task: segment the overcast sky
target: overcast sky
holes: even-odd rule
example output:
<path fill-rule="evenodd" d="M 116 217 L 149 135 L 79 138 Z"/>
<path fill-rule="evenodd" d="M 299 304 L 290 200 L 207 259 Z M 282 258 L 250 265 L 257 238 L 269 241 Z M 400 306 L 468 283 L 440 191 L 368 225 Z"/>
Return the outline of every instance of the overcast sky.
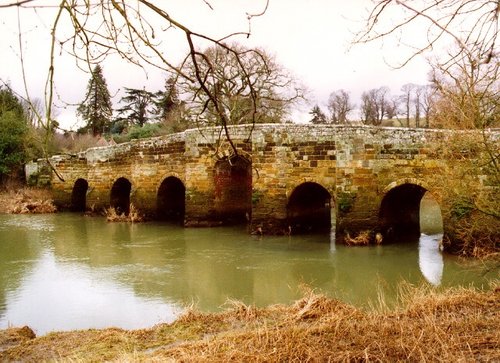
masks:
<path fill-rule="evenodd" d="M 304 121 L 308 119 L 307 111 L 315 104 L 319 104 L 326 112 L 326 103 L 331 92 L 340 89 L 349 91 L 354 102 L 359 105 L 361 92 L 387 85 L 393 94 L 398 94 L 402 85 L 407 83 L 426 84 L 429 67 L 424 59 L 416 59 L 402 69 L 394 69 L 403 60 L 409 49 L 399 45 L 397 39 L 391 39 L 367 45 L 352 45 L 354 33 L 362 29 L 372 1 L 366 0 L 270 0 L 266 14 L 251 21 L 251 37 L 237 37 L 233 39 L 248 47 L 256 46 L 263 47 L 276 57 L 278 62 L 290 70 L 309 90 L 310 103 L 304 106 L 301 112 L 293 114 L 297 121 Z M 257 13 L 263 10 L 266 0 L 211 0 L 212 10 L 201 0 L 161 0 L 161 5 L 170 15 L 195 31 L 217 38 L 233 32 L 249 30 L 246 13 Z M 54 9 L 37 10 L 21 9 L 19 13 L 22 27 L 22 44 L 28 87 L 31 97 L 44 98 L 44 88 L 48 70 L 50 25 L 54 17 Z M 18 17 L 17 9 L 0 9 L 0 79 L 9 83 L 19 94 L 24 92 L 19 56 Z M 110 93 L 115 96 L 112 103 L 117 107 L 122 87 L 143 88 L 155 91 L 163 88 L 165 77 L 161 72 L 152 70 L 146 73 L 142 70 L 128 66 L 122 61 L 110 58 L 102 64 Z M 56 85 L 59 99 L 57 105 L 76 104 L 84 98 L 89 75 L 76 69 L 74 60 L 61 56 L 56 61 Z M 58 119 L 64 127 L 75 127 L 76 117 L 73 106 L 59 109 Z M 164 44 L 165 51 L 172 55 L 171 59 L 182 59 L 186 45 L 174 38 L 169 44 Z M 417 28 L 411 36 L 418 37 L 422 35 Z M 39 0 L 44 3 L 58 4 L 58 1 Z M 12 0 L 0 0 L 0 4 L 9 4 Z"/>

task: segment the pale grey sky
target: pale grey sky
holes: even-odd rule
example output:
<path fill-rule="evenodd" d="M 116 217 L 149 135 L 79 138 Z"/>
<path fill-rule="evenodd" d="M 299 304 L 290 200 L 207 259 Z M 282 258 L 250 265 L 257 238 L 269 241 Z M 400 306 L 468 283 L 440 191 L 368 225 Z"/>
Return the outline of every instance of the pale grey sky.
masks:
<path fill-rule="evenodd" d="M 407 83 L 427 84 L 428 67 L 424 58 L 418 58 L 402 69 L 394 69 L 408 54 L 408 48 L 400 45 L 395 38 L 372 44 L 352 46 L 353 34 L 361 29 L 372 1 L 364 0 L 271 0 L 265 15 L 253 19 L 251 25 L 252 35 L 248 38 L 241 36 L 233 39 L 248 47 L 257 46 L 266 48 L 309 89 L 310 103 L 294 114 L 295 122 L 308 120 L 308 111 L 316 103 L 325 109 L 329 94 L 335 90 L 344 89 L 350 92 L 352 100 L 358 104 L 361 92 L 387 85 L 393 94 L 398 94 L 401 86 Z M 265 0 L 211 0 L 212 10 L 201 0 L 161 0 L 161 6 L 169 10 L 169 14 L 195 31 L 217 38 L 233 32 L 249 30 L 246 13 L 258 13 L 265 7 Z M 19 13 L 22 29 L 22 45 L 25 64 L 27 85 L 31 96 L 43 99 L 49 59 L 49 31 L 54 14 L 54 9 L 35 10 L 21 9 Z M 18 17 L 17 8 L 0 9 L 0 79 L 10 82 L 11 86 L 20 93 L 24 92 L 19 56 Z M 165 76 L 159 71 L 151 70 L 145 72 L 116 59 L 108 59 L 102 64 L 111 94 L 116 96 L 113 101 L 116 107 L 119 100 L 119 90 L 125 87 L 144 88 L 154 91 L 162 88 Z M 55 102 L 61 107 L 64 103 L 76 104 L 84 98 L 89 75 L 77 69 L 74 59 L 62 55 L 56 61 L 56 85 L 59 99 Z M 181 59 L 185 52 L 185 43 L 174 36 L 163 47 L 175 59 Z M 60 108 L 57 119 L 66 127 L 74 127 L 76 120 L 74 107 Z M 424 33 L 416 29 L 412 37 L 421 37 Z M 49 4 L 58 4 L 56 0 L 37 0 Z M 0 5 L 11 1 L 0 0 Z"/>

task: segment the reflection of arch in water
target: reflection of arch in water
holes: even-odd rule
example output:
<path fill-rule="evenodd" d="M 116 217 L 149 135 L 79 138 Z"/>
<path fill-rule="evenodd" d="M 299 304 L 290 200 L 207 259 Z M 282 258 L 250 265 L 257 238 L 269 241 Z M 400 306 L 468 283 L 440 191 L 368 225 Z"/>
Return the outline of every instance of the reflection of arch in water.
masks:
<path fill-rule="evenodd" d="M 421 204 L 422 199 L 427 192 L 427 188 L 421 183 L 417 181 L 411 180 L 399 184 L 393 183 L 387 188 L 379 210 L 379 224 L 385 239 L 389 241 L 401 238 L 409 238 L 416 239 L 420 236 L 421 230 L 420 216 Z"/>
<path fill-rule="evenodd" d="M 123 214 L 128 215 L 130 208 L 130 200 L 131 184 L 129 180 L 123 177 L 121 177 L 115 181 L 111 189 L 110 202 L 111 207 L 115 208 L 116 212 L 119 214 Z"/>
<path fill-rule="evenodd" d="M 245 223 L 250 219 L 252 204 L 252 176 L 251 161 L 241 156 L 233 156 L 233 157 L 219 161 L 215 164 L 214 173 L 215 195 L 214 205 L 217 217 L 227 223 Z"/>
<path fill-rule="evenodd" d="M 430 235 L 431 236 L 422 233 L 419 239 L 419 267 L 422 274 L 427 281 L 433 285 L 438 286 L 441 284 L 444 266 L 443 256 L 440 249 L 442 234 Z"/>
<path fill-rule="evenodd" d="M 322 186 L 314 182 L 306 182 L 297 186 L 290 195 L 287 206 L 287 219 L 293 233 L 299 233 L 323 231 L 330 231 L 332 224 L 332 198 L 330 193 Z"/>
<path fill-rule="evenodd" d="M 84 212 L 86 209 L 86 196 L 88 188 L 88 182 L 84 179 L 80 178 L 75 181 L 72 192 L 71 199 L 71 205 L 70 210 L 77 212 Z"/>
<path fill-rule="evenodd" d="M 157 197 L 157 219 L 172 221 L 182 223 L 184 219 L 185 209 L 185 187 L 181 180 L 173 176 L 169 176 L 163 180 L 158 190 Z"/>

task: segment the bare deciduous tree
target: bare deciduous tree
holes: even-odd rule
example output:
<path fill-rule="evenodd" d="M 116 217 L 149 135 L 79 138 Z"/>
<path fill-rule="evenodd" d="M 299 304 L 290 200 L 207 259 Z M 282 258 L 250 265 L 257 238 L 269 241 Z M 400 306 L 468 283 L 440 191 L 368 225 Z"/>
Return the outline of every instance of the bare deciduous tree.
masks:
<path fill-rule="evenodd" d="M 190 56 L 179 69 L 186 77 L 180 77 L 177 83 L 180 95 L 186 103 L 197 126 L 220 126 L 257 123 L 273 123 L 282 121 L 292 105 L 303 97 L 303 90 L 289 73 L 285 70 L 265 51 L 261 49 L 247 49 L 240 45 L 230 44 L 234 52 L 228 52 L 225 48 L 215 45 L 196 55 L 196 64 Z M 204 86 L 209 92 L 200 92 L 198 85 L 190 81 L 198 73 L 202 75 Z"/>
<path fill-rule="evenodd" d="M 330 94 L 328 102 L 328 108 L 330 112 L 330 118 L 333 124 L 343 124 L 348 122 L 348 115 L 354 107 L 350 100 L 350 96 L 348 92 L 342 89 L 333 92 Z"/>
<path fill-rule="evenodd" d="M 425 122 L 425 127 L 430 127 L 430 120 L 432 116 L 435 107 L 436 97 L 436 88 L 431 84 L 423 86 L 423 90 L 421 106 L 424 114 Z"/>
<path fill-rule="evenodd" d="M 364 124 L 370 124 L 375 126 L 379 126 L 387 115 L 388 110 L 392 107 L 390 99 L 390 90 L 386 87 L 381 87 L 377 89 L 372 89 L 368 91 L 362 93 L 361 100 L 362 101 L 361 106 L 362 120 Z"/>
<path fill-rule="evenodd" d="M 449 67 L 445 67 L 441 64 L 434 64 L 431 76 L 431 81 L 437 92 L 438 107 L 434 116 L 435 122 L 440 126 L 455 129 L 478 129 L 482 130 L 489 127 L 498 127 L 500 123 L 500 64 L 497 57 L 496 62 L 484 63 L 476 63 L 474 59 L 465 56 Z"/>
<path fill-rule="evenodd" d="M 123 60 L 141 67 L 150 66 L 174 73 L 198 86 L 199 92 L 205 94 L 208 102 L 215 112 L 219 114 L 220 123 L 224 128 L 225 134 L 229 140 L 227 116 L 219 104 L 215 89 L 208 87 L 206 78 L 199 63 L 204 57 L 202 49 L 206 48 L 207 44 L 215 44 L 220 48 L 233 55 L 241 67 L 240 77 L 248 84 L 251 104 L 256 115 L 258 106 L 256 93 L 253 87 L 253 81 L 240 59 L 241 54 L 226 44 L 228 38 L 238 35 L 249 36 L 249 31 L 237 32 L 222 38 L 214 38 L 194 31 L 174 18 L 162 2 L 146 0 L 99 0 L 91 2 L 84 0 L 59 0 L 56 6 L 40 0 L 14 0 L 0 7 L 15 7 L 20 11 L 27 8 L 52 8 L 54 13 L 50 28 L 51 42 L 49 54 L 50 61 L 45 98 L 46 114 L 50 116 L 55 95 L 54 75 L 58 71 L 56 59 L 59 53 L 68 53 L 76 59 L 80 67 L 90 72 L 93 65 L 101 62 L 111 56 L 118 56 Z M 194 73 L 188 75 L 177 65 L 168 41 L 168 34 L 175 32 L 184 37 L 190 60 L 194 67 Z M 249 24 L 253 17 L 265 14 L 269 0 L 263 0 L 263 11 L 258 14 L 247 14 Z M 50 118 L 40 115 L 39 119 L 45 119 L 44 126 L 50 135 Z M 205 0 L 199 6 L 211 6 L 209 0 Z M 236 148 L 232 145 L 236 154 Z"/>
<path fill-rule="evenodd" d="M 418 85 L 416 85 L 412 83 L 408 83 L 408 84 L 403 85 L 401 89 L 402 93 L 400 97 L 401 109 L 403 110 L 403 114 L 405 118 L 406 123 L 405 127 L 410 127 L 411 111 L 413 100 L 413 93 L 417 86 Z"/>
<path fill-rule="evenodd" d="M 414 105 L 414 111 L 415 127 L 420 127 L 421 114 L 422 110 L 422 103 L 423 99 L 422 99 L 425 87 L 426 86 L 417 85 L 414 91 L 413 103 Z"/>

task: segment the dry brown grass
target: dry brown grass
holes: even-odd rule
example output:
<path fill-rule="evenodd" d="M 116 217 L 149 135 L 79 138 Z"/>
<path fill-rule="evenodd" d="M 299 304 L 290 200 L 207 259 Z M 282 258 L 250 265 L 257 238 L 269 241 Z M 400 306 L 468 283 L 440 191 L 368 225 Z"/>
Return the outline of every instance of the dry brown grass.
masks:
<path fill-rule="evenodd" d="M 144 217 L 136 207 L 132 204 L 130 204 L 129 212 L 128 214 L 122 213 L 118 213 L 114 207 L 111 207 L 105 210 L 105 215 L 108 222 L 126 222 L 135 223 L 144 221 Z"/>
<path fill-rule="evenodd" d="M 460 288 L 439 292 L 431 287 L 416 287 L 405 285 L 401 287 L 399 308 L 391 311 L 379 310 L 367 312 L 307 290 L 303 298 L 290 306 L 277 305 L 261 309 L 231 301 L 229 310 L 216 314 L 206 314 L 190 310 L 173 324 L 162 324 L 149 329 L 130 331 L 114 329 L 54 333 L 35 339 L 20 339 L 16 345 L 2 346 L 1 334 L 12 334 L 11 330 L 0 332 L 0 360 L 38 361 L 43 360 L 78 361 L 173 361 L 177 362 L 252 361 L 382 361 L 386 362 L 405 361 L 500 361 L 500 287 L 497 282 L 490 291 L 482 292 L 472 289 Z"/>
<path fill-rule="evenodd" d="M 10 188 L 0 191 L 0 213 L 20 214 L 39 213 L 54 213 L 57 209 L 53 203 L 51 192 L 47 189 L 30 188 L 24 187 L 26 188 Z"/>

